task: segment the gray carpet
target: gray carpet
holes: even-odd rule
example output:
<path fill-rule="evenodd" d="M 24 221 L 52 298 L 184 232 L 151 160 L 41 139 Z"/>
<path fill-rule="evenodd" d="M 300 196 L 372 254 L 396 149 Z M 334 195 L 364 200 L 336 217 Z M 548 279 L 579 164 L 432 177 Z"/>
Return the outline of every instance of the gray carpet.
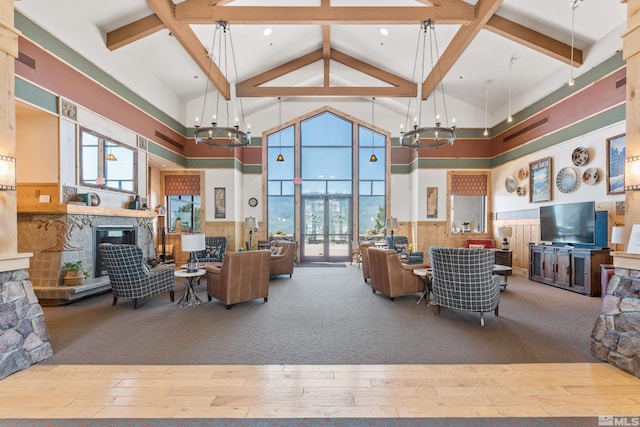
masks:
<path fill-rule="evenodd" d="M 112 307 L 110 293 L 96 296 L 64 306 L 43 308 L 55 355 L 44 364 L 423 364 L 571 362 L 599 362 L 590 353 L 590 332 L 600 311 L 600 298 L 593 298 L 529 281 L 522 275 L 510 276 L 508 289 L 501 294 L 500 317 L 485 314 L 485 327 L 480 326 L 478 314 L 443 309 L 439 318 L 423 303 L 416 305 L 416 294 L 391 300 L 379 294 L 373 294 L 369 285 L 363 282 L 361 270 L 347 264 L 347 268 L 296 268 L 292 278 L 283 276 L 272 279 L 268 303 L 260 299 L 237 305 L 230 310 L 216 300 L 194 307 L 181 308 L 170 302 L 167 294 L 150 298 L 133 311 L 131 301 L 124 300 Z M 206 286 L 203 282 L 197 289 L 206 302 Z M 180 283 L 176 297 L 182 293 L 183 287 Z"/>

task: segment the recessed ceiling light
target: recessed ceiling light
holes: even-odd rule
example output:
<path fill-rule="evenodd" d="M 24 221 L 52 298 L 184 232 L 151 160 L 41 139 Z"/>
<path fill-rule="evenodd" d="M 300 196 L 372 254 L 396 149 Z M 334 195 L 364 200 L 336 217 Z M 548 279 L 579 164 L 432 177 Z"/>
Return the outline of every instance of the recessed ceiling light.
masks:
<path fill-rule="evenodd" d="M 268 36 L 272 34 L 272 30 L 271 28 L 267 28 L 263 31 L 263 35 L 266 36 Z"/>
<path fill-rule="evenodd" d="M 389 32 L 390 31 L 386 28 L 381 28 L 380 30 L 380 34 L 384 36 L 388 36 Z"/>

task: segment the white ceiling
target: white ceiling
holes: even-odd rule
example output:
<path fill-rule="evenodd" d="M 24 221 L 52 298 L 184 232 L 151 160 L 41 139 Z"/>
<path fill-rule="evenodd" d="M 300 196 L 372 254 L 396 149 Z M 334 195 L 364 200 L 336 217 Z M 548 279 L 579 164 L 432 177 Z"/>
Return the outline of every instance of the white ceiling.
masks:
<path fill-rule="evenodd" d="M 193 126 L 193 117 L 199 116 L 206 84 L 203 73 L 168 30 L 160 31 L 113 51 L 106 48 L 106 33 L 154 13 L 144 0 L 20 0 L 15 2 L 16 9 L 144 98 L 187 126 Z M 488 105 L 487 121 L 490 127 L 504 120 L 508 113 L 509 85 L 512 93 L 512 112 L 523 108 L 566 83 L 571 72 L 568 65 L 488 31 L 482 29 L 443 80 L 449 114 L 455 116 L 458 127 L 485 127 L 485 100 Z M 231 22 L 231 29 L 239 82 L 322 47 L 322 25 L 236 25 Z M 420 75 L 412 76 L 420 27 L 416 25 L 388 25 L 389 36 L 380 35 L 381 25 L 331 25 L 330 47 L 406 79 L 422 80 Z M 577 77 L 623 48 L 621 36 L 626 26 L 626 5 L 617 0 L 584 0 L 575 10 L 574 46 L 583 50 L 584 64 L 572 72 Z M 572 9 L 568 0 L 504 0 L 497 12 L 500 16 L 535 30 L 567 44 L 571 43 Z M 283 100 L 283 121 L 323 105 L 329 105 L 369 121 L 371 117 L 371 98 L 301 98 Z M 242 98 L 246 117 L 255 134 L 277 125 L 277 101 L 273 99 Z M 410 101 L 406 98 L 378 98 L 375 125 L 396 133 Z M 282 77 L 276 82 L 289 85 L 322 85 L 323 68 L 320 61 Z M 331 68 L 331 85 L 372 85 L 370 77 L 332 61 Z M 411 0 L 331 0 L 331 6 L 419 6 L 424 3 Z M 320 0 L 234 0 L 227 7 L 257 5 L 264 6 L 320 6 Z M 436 24 L 437 43 L 441 55 L 460 26 Z M 210 50 L 215 24 L 190 26 L 206 48 Z M 270 36 L 263 36 L 263 30 L 268 27 L 273 30 Z M 236 76 L 226 76 L 233 84 Z M 512 56 L 518 58 L 510 65 Z"/>

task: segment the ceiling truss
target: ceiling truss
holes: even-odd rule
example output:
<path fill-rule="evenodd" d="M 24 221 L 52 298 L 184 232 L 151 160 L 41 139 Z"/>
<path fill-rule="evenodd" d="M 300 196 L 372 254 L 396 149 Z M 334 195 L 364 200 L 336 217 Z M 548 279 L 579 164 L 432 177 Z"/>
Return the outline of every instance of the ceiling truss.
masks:
<path fill-rule="evenodd" d="M 319 7 L 224 6 L 234 0 L 187 0 L 176 5 L 170 0 L 146 0 L 154 14 L 133 22 L 108 33 L 106 43 L 110 50 L 118 49 L 165 28 L 169 30 L 214 85 L 226 99 L 230 98 L 230 84 L 215 64 L 210 67 L 207 51 L 191 29 L 189 24 L 213 24 L 221 19 L 236 24 L 309 24 L 322 25 L 322 48 L 239 83 L 236 89 L 238 96 L 376 96 L 407 97 L 416 96 L 416 85 L 406 80 L 331 48 L 330 43 L 330 24 L 418 24 L 422 21 L 430 19 L 439 24 L 461 24 L 460 28 L 422 85 L 422 98 L 426 99 L 431 94 L 480 30 L 486 29 L 565 63 L 577 66 L 582 64 L 582 50 L 575 48 L 571 55 L 571 46 L 494 14 L 504 0 L 479 0 L 474 7 L 461 0 L 420 0 L 426 6 L 412 7 L 332 7 L 329 0 L 322 0 Z M 259 86 L 269 81 L 319 60 L 323 61 L 324 75 L 322 87 L 291 87 Z M 358 87 L 331 87 L 329 81 L 331 60 L 339 62 L 387 83 L 390 86 Z"/>

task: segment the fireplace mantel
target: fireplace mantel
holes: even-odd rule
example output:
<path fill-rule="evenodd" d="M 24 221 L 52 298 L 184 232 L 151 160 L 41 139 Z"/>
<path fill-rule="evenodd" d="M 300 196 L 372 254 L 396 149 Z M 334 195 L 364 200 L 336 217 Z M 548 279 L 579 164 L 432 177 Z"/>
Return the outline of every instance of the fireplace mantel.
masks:
<path fill-rule="evenodd" d="M 636 270 L 640 270 L 640 254 L 634 254 L 623 252 L 616 251 L 610 253 L 613 259 L 613 263 L 614 267 L 624 268 Z"/>
<path fill-rule="evenodd" d="M 18 208 L 18 214 L 62 214 L 85 215 L 94 215 L 116 217 L 156 218 L 157 214 L 155 211 L 145 210 L 139 210 L 119 208 L 96 207 L 92 206 L 67 204 L 62 204 L 54 205 L 45 204 L 37 206 L 33 206 L 23 209 Z"/>

